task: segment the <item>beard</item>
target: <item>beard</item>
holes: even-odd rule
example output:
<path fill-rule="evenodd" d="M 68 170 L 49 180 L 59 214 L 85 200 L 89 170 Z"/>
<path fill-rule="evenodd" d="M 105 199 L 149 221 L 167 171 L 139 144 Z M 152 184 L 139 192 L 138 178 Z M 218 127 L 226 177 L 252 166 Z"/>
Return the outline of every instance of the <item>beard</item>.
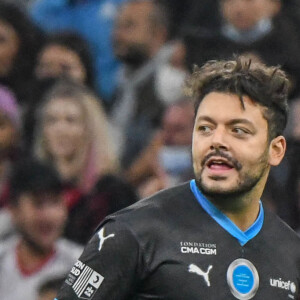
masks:
<path fill-rule="evenodd" d="M 254 172 L 249 167 L 249 170 L 244 170 L 243 166 L 240 162 L 233 158 L 228 156 L 229 155 L 218 150 L 210 154 L 203 159 L 202 166 L 204 166 L 207 161 L 210 157 L 215 156 L 223 157 L 229 160 L 233 166 L 237 171 L 239 173 L 239 177 L 235 185 L 228 188 L 218 186 L 217 182 L 221 182 L 227 178 L 221 176 L 211 177 L 211 179 L 216 181 L 216 185 L 212 186 L 205 183 L 203 179 L 203 173 L 204 169 L 203 167 L 199 175 L 195 174 L 196 183 L 198 188 L 206 197 L 222 207 L 231 206 L 234 202 L 236 207 L 242 205 L 242 201 L 239 200 L 252 191 L 261 181 L 265 176 L 268 171 L 268 149 L 266 149 L 258 159 Z"/>
<path fill-rule="evenodd" d="M 149 58 L 148 47 L 147 49 L 146 45 L 140 44 L 133 44 L 127 45 L 126 51 L 122 51 L 124 52 L 122 54 L 118 54 L 117 45 L 117 43 L 115 43 L 116 53 L 117 58 L 121 60 L 122 62 L 131 67 L 134 69 L 139 67 L 145 63 Z"/>

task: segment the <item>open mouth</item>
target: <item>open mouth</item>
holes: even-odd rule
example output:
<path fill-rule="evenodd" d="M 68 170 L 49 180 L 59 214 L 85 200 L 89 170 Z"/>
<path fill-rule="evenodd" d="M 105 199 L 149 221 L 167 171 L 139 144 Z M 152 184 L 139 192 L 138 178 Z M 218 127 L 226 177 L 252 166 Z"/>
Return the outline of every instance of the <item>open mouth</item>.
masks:
<path fill-rule="evenodd" d="M 233 164 L 227 160 L 222 158 L 212 158 L 207 161 L 206 165 L 210 170 L 214 170 L 218 171 L 219 170 L 221 171 L 230 170 L 234 168 Z"/>

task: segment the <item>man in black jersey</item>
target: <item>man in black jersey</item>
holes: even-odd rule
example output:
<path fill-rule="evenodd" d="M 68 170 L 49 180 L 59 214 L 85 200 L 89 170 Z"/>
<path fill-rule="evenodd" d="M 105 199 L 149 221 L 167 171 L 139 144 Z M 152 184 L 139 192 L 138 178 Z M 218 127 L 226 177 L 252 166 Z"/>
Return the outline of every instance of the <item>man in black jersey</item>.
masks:
<path fill-rule="evenodd" d="M 287 119 L 287 103 L 288 81 L 285 75 L 280 69 L 250 62 L 241 57 L 231 61 L 217 61 L 209 62 L 194 72 L 186 89 L 195 100 L 195 124 L 193 132 L 192 154 L 195 180 L 158 193 L 110 216 L 103 222 L 70 272 L 57 297 L 58 300 L 85 299 L 133 300 L 166 299 L 170 300 L 235 299 L 298 299 L 300 292 L 300 238 L 271 212 L 264 208 L 260 200 L 271 166 L 277 166 L 285 154 L 286 142 L 282 135 Z"/>

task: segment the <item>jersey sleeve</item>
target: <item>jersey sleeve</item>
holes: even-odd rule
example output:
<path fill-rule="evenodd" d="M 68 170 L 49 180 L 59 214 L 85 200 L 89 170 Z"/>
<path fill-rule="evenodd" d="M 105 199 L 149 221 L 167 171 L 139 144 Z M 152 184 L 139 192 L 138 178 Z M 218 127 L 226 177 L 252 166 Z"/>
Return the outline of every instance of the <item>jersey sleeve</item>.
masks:
<path fill-rule="evenodd" d="M 114 300 L 131 299 L 131 295 L 133 295 L 138 285 L 139 272 L 139 268 L 141 257 L 140 247 L 134 235 L 126 226 L 115 221 L 108 221 L 99 228 L 85 248 L 82 254 L 72 268 L 57 296 L 57 300 L 93 299 L 94 300 Z"/>

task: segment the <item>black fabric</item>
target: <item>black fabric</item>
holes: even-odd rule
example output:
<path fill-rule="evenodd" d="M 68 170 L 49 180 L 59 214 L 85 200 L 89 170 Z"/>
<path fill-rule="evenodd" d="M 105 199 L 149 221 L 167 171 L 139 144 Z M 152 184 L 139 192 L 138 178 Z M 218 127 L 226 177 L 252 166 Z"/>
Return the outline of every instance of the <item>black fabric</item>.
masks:
<path fill-rule="evenodd" d="M 98 180 L 94 188 L 89 194 L 81 195 L 79 193 L 79 199 L 69 212 L 67 221 L 64 232 L 64 237 L 68 238 L 68 239 L 80 244 L 85 244 L 90 239 L 98 225 L 106 216 L 126 207 L 136 202 L 138 198 L 132 186 L 123 180 L 113 175 L 105 175 Z"/>
<path fill-rule="evenodd" d="M 104 278 L 100 286 L 96 288 L 85 299 L 99 300 L 104 299 L 116 300 L 129 299 L 143 300 L 148 299 L 192 300 L 197 299 L 235 299 L 231 292 L 227 283 L 226 276 L 228 266 L 236 259 L 243 258 L 252 262 L 258 271 L 260 284 L 256 296 L 252 299 L 288 299 L 290 294 L 295 300 L 299 294 L 300 280 L 300 241 L 298 236 L 286 225 L 270 212 L 266 211 L 264 224 L 259 234 L 243 246 L 231 235 L 215 222 L 201 207 L 190 190 L 189 183 L 159 193 L 152 197 L 138 202 L 132 206 L 108 217 L 100 226 L 97 233 L 91 240 L 84 251 L 77 264 L 84 265 L 81 269 L 75 266 L 58 295 L 57 300 L 80 299 L 86 287 L 82 280 L 82 289 L 76 293 L 74 288 L 80 273 L 88 267 L 99 274 Z M 295 282 L 297 292 L 270 286 L 270 279 L 280 279 L 286 281 Z M 188 271 L 191 263 L 206 271 L 211 264 L 209 275 L 210 287 L 206 282 L 203 277 Z M 192 245 L 191 249 L 196 248 L 202 253 L 186 253 L 185 245 Z M 108 238 L 100 243 L 99 235 Z"/>

